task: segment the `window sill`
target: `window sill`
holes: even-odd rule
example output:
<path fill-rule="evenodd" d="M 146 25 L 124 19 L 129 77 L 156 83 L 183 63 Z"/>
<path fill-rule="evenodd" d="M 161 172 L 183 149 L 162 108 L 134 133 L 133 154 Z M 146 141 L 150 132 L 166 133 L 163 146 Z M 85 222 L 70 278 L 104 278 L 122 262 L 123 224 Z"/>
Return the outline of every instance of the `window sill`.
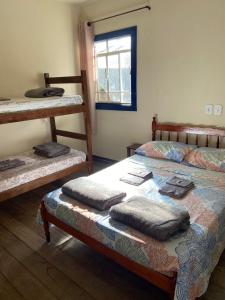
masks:
<path fill-rule="evenodd" d="M 129 106 L 121 104 L 107 103 L 96 103 L 96 109 L 99 110 L 109 110 L 126 111 L 137 111 L 137 109 L 136 105 L 131 105 Z"/>

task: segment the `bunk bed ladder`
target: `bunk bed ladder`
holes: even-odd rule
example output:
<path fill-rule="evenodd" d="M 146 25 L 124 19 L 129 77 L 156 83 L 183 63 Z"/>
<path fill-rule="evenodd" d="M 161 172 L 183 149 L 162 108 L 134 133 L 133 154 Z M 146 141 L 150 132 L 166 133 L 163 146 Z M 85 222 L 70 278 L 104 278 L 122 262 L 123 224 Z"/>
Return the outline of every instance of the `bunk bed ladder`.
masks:
<path fill-rule="evenodd" d="M 56 124 L 55 117 L 50 117 L 50 121 L 51 137 L 53 142 L 57 142 L 57 135 L 81 140 L 85 140 L 87 145 L 87 156 L 88 170 L 89 174 L 92 173 L 93 169 L 92 146 L 92 130 L 91 125 L 90 108 L 90 104 L 88 91 L 86 70 L 81 70 L 81 76 L 56 77 L 50 77 L 48 73 L 44 73 L 45 85 L 46 87 L 50 87 L 50 84 L 60 84 L 75 83 L 73 84 L 79 83 L 82 85 L 83 101 L 81 112 L 83 113 L 85 129 L 85 134 L 78 133 L 60 130 L 56 129 Z"/>

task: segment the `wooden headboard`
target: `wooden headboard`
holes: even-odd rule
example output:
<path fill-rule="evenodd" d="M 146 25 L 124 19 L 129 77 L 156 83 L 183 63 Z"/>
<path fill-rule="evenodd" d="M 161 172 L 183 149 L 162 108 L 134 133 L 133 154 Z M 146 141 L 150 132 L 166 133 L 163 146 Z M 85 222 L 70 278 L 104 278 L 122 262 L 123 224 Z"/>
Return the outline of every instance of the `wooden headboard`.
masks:
<path fill-rule="evenodd" d="M 191 144 L 199 145 L 199 139 L 200 137 L 204 139 L 205 141 L 204 146 L 208 147 L 209 145 L 209 137 L 215 137 L 216 141 L 216 148 L 220 148 L 221 143 L 221 139 L 225 137 L 225 128 L 214 127 L 200 126 L 196 126 L 188 124 L 183 124 L 163 123 L 159 123 L 156 116 L 153 117 L 152 126 L 152 140 L 155 141 L 158 133 L 159 135 L 159 139 L 163 141 L 163 133 L 168 133 L 168 138 L 166 139 L 170 142 L 172 134 L 176 134 L 176 141 L 180 141 L 181 135 L 183 135 L 185 139 L 186 145 L 187 143 L 188 145 L 190 136 L 192 136 L 192 140 L 195 141 Z M 193 140 L 193 135 L 195 137 Z"/>

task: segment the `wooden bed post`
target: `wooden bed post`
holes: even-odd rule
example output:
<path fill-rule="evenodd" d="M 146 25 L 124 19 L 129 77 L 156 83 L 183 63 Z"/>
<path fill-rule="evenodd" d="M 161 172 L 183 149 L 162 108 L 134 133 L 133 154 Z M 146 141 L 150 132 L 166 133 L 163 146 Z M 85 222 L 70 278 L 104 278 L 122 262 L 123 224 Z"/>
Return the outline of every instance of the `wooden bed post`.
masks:
<path fill-rule="evenodd" d="M 89 174 L 91 174 L 93 170 L 93 166 L 92 147 L 92 128 L 91 124 L 90 107 L 90 100 L 88 92 L 87 79 L 87 75 L 85 70 L 81 70 L 82 84 L 82 88 L 84 105 L 88 106 L 87 107 L 86 111 L 84 113 L 85 130 L 86 134 L 87 149 L 88 167 Z"/>
<path fill-rule="evenodd" d="M 53 142 L 57 142 L 56 127 L 55 117 L 50 117 L 50 124 L 51 134 L 52 140 Z M 46 88 L 50 87 L 49 81 L 49 77 L 50 77 L 49 73 L 44 73 L 45 85 Z"/>
<path fill-rule="evenodd" d="M 47 243 L 49 243 L 50 242 L 50 238 L 49 223 L 47 219 L 46 212 L 45 203 L 44 205 L 44 201 L 42 198 L 41 205 L 41 215 L 44 227 L 45 235 Z"/>

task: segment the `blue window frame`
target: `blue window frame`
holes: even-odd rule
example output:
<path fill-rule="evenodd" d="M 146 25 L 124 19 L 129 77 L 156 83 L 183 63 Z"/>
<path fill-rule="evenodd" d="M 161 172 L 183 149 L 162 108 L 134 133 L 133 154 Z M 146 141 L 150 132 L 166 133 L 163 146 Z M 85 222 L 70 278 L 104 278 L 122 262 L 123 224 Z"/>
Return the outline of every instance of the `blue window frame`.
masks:
<path fill-rule="evenodd" d="M 106 33 L 100 34 L 95 36 L 96 73 L 97 78 L 96 109 L 107 110 L 137 111 L 137 85 L 136 81 L 137 65 L 137 26 Z"/>

